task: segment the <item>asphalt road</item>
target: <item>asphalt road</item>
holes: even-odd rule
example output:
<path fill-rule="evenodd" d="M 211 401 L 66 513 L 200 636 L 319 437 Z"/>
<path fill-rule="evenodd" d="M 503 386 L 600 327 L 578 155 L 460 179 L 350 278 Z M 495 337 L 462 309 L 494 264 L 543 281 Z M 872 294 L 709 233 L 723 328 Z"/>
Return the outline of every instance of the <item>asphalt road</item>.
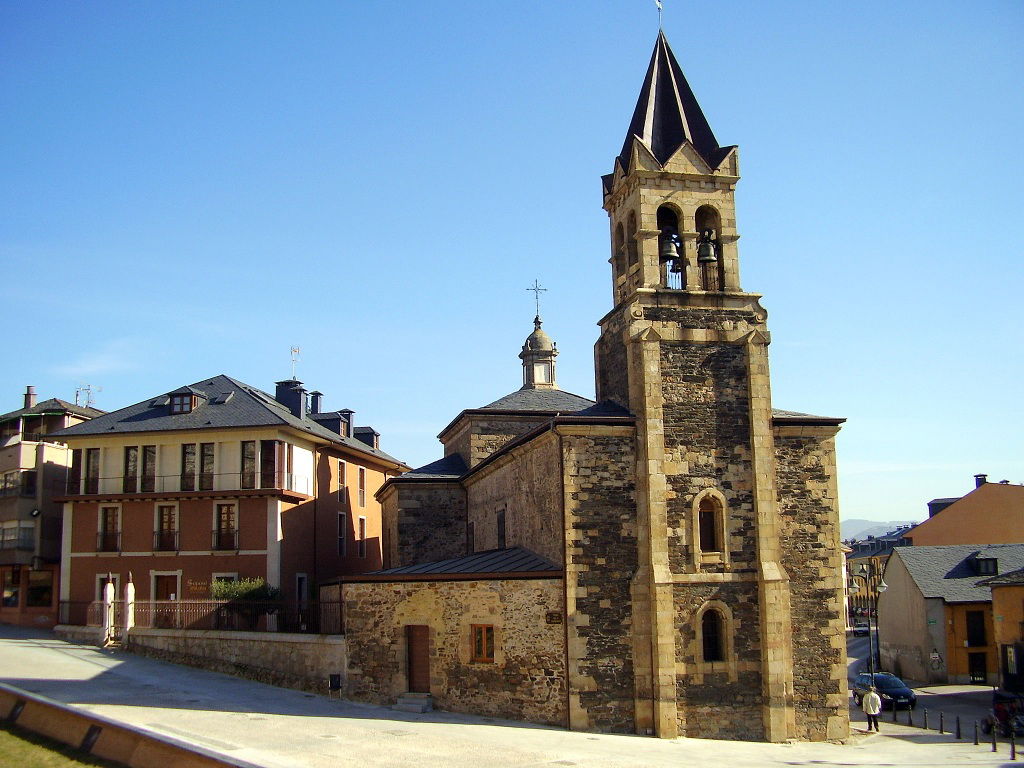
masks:
<path fill-rule="evenodd" d="M 939 713 L 942 712 L 946 728 L 950 730 L 955 727 L 955 716 L 960 716 L 964 737 L 968 736 L 975 720 L 981 721 L 987 716 L 991 707 L 992 688 L 988 686 L 966 685 L 930 685 L 907 679 L 905 681 L 918 695 L 918 707 L 913 713 L 915 724 L 921 725 L 924 709 L 928 710 L 930 728 L 937 728 L 939 723 Z M 859 672 L 868 671 L 868 637 L 847 637 L 847 661 L 848 679 L 852 680 Z M 860 723 L 865 718 L 851 698 L 851 722 Z M 906 722 L 906 711 L 899 711 L 899 722 Z M 885 712 L 882 716 L 882 721 L 891 720 L 892 712 Z"/>

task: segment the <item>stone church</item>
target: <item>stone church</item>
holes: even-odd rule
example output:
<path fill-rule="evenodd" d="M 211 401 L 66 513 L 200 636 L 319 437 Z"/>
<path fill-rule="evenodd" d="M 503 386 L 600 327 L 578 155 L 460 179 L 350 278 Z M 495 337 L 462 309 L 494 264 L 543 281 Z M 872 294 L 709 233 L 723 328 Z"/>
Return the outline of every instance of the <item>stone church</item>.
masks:
<path fill-rule="evenodd" d="M 719 145 L 667 42 L 660 32 L 623 146 L 603 184 L 604 207 L 610 217 L 612 308 L 601 320 L 596 352 L 596 402 L 557 388 L 556 347 L 537 318 L 520 354 L 524 387 L 483 407 L 464 410 L 442 430 L 443 459 L 388 481 L 378 494 L 384 509 L 385 570 L 341 579 L 349 657 L 345 690 L 353 698 L 382 703 L 407 702 L 594 731 L 750 740 L 837 739 L 848 736 L 844 629 L 834 439 L 843 420 L 772 409 L 766 316 L 759 297 L 740 288 L 734 195 L 740 172 L 737 147 Z"/>

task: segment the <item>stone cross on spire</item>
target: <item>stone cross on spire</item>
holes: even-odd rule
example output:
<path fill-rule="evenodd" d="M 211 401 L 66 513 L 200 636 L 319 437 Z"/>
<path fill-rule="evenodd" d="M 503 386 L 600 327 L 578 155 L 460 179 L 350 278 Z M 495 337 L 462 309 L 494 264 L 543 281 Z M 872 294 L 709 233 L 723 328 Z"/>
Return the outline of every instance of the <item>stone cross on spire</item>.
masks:
<path fill-rule="evenodd" d="M 538 320 L 540 316 L 539 306 L 540 292 L 546 292 L 548 289 L 541 287 L 538 280 L 536 278 L 533 285 L 525 290 L 529 291 L 533 291 L 535 294 L 536 311 L 535 313 Z"/>

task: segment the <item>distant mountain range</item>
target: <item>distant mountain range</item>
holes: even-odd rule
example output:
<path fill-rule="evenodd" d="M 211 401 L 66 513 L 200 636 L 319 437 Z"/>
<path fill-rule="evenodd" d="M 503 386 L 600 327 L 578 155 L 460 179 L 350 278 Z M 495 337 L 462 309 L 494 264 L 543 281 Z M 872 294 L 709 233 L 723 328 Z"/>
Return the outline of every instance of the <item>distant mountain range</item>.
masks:
<path fill-rule="evenodd" d="M 910 520 L 896 521 L 882 521 L 862 519 L 841 520 L 841 536 L 842 540 L 857 539 L 863 539 L 869 536 L 881 536 L 901 526 L 916 524 L 921 521 Z"/>

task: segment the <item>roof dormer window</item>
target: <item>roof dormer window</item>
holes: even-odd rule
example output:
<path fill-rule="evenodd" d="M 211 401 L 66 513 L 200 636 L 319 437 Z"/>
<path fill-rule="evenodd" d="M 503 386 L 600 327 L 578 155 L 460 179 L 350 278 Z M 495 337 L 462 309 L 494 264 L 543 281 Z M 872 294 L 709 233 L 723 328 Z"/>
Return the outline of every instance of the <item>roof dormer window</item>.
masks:
<path fill-rule="evenodd" d="M 975 570 L 978 575 L 994 575 L 998 574 L 998 562 L 997 558 L 983 557 L 977 557 L 975 560 Z"/>
<path fill-rule="evenodd" d="M 172 394 L 170 402 L 170 410 L 171 414 L 183 414 L 190 413 L 195 406 L 195 399 L 194 395 L 188 394 Z"/>

